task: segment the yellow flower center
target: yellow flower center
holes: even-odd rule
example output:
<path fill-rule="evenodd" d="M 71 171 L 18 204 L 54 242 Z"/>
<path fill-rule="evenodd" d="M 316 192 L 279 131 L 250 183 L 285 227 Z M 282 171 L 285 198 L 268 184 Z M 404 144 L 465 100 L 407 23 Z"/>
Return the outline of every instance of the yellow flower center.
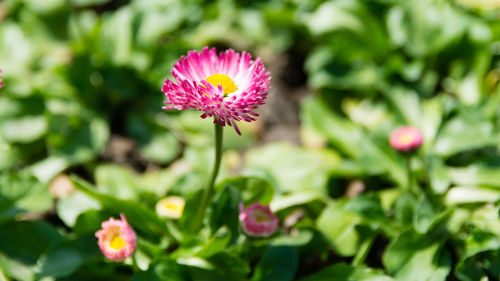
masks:
<path fill-rule="evenodd" d="M 224 74 L 214 74 L 204 79 L 208 82 L 216 87 L 218 87 L 218 85 L 221 85 L 224 91 L 224 96 L 226 96 L 238 90 L 237 86 L 236 85 L 232 79 L 228 76 Z"/>
<path fill-rule="evenodd" d="M 408 144 L 412 142 L 414 138 L 413 135 L 409 134 L 401 134 L 399 138 L 399 142 L 403 144 Z"/>
<path fill-rule="evenodd" d="M 174 212 L 182 214 L 184 207 L 184 205 L 176 203 L 170 202 L 166 202 L 164 205 L 164 207 L 168 210 L 174 211 Z"/>
<path fill-rule="evenodd" d="M 110 246 L 112 248 L 115 250 L 119 250 L 125 246 L 126 244 L 126 242 L 117 234 L 111 239 Z"/>

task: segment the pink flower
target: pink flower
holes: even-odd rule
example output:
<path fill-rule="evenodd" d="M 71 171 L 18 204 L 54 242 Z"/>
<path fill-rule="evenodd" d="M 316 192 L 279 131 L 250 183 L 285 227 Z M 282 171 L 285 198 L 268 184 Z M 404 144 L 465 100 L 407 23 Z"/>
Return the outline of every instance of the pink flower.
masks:
<path fill-rule="evenodd" d="M 128 223 L 124 215 L 120 213 L 121 220 L 119 220 L 112 218 L 102 223 L 102 229 L 96 232 L 96 236 L 98 239 L 98 245 L 104 255 L 111 261 L 122 261 L 133 254 L 136 246 L 136 236 L 133 230 Z"/>
<path fill-rule="evenodd" d="M 420 147 L 423 141 L 423 137 L 419 129 L 412 127 L 400 127 L 392 132 L 391 136 L 389 141 L 391 146 L 395 149 L 401 152 L 406 152 L 414 150 Z"/>
<path fill-rule="evenodd" d="M 3 86 L 3 80 L 1 79 L 1 75 L 2 71 L 0 68 L 0 90 Z"/>
<path fill-rule="evenodd" d="M 237 133 L 241 135 L 235 121 L 243 120 L 248 122 L 255 121 L 258 114 L 252 111 L 264 103 L 268 93 L 270 80 L 270 73 L 266 72 L 260 57 L 253 60 L 250 54 L 244 51 L 240 54 L 231 49 L 221 52 L 218 57 L 215 48 L 204 47 L 201 52 L 189 51 L 187 57 L 183 56 L 175 63 L 172 72 L 176 82 L 166 79 L 162 89 L 167 99 L 165 103 L 171 105 L 162 107 L 165 109 L 175 109 L 179 110 L 194 109 L 205 112 L 200 117 L 204 118 L 214 116 L 214 123 L 218 123 L 223 126 L 227 124 L 234 127 Z"/>
<path fill-rule="evenodd" d="M 265 237 L 269 236 L 277 230 L 279 226 L 279 221 L 275 214 L 270 210 L 269 206 L 264 206 L 257 202 L 251 205 L 246 209 L 244 211 L 243 203 L 240 203 L 240 210 L 239 219 L 242 224 L 244 232 L 250 236 Z"/>

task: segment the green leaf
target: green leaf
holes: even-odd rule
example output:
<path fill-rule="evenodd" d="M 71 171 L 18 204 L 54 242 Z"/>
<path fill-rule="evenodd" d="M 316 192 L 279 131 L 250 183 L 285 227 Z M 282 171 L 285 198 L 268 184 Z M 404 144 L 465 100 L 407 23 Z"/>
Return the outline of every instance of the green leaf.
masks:
<path fill-rule="evenodd" d="M 494 187 L 500 189 L 500 168 L 496 167 L 491 167 L 480 165 L 471 165 L 467 167 L 462 167 L 448 168 L 448 175 L 450 179 L 455 185 L 476 186 L 489 186 Z"/>
<path fill-rule="evenodd" d="M 457 276 L 462 280 L 468 281 L 479 280 L 484 276 L 490 274 L 497 275 L 493 272 L 499 270 L 494 267 L 498 266 L 498 250 L 500 247 L 500 242 L 498 238 L 495 234 L 474 228 L 465 241 L 466 248 L 465 249 L 465 253 L 462 258 L 457 264 L 455 271 Z"/>
<path fill-rule="evenodd" d="M 307 150 L 284 143 L 274 143 L 266 146 L 253 149 L 247 152 L 245 162 L 245 169 L 243 173 L 247 175 L 255 175 L 269 180 L 273 185 L 275 193 L 280 193 L 304 190 L 322 192 L 326 192 L 325 188 L 328 178 L 330 169 L 339 163 L 340 157 L 334 152 L 330 150 Z"/>
<path fill-rule="evenodd" d="M 330 243 L 337 254 L 341 256 L 351 256 L 355 255 L 363 239 L 362 235 L 357 230 L 356 226 L 362 222 L 362 218 L 358 214 L 344 210 L 342 203 L 337 202 L 333 202 L 326 207 L 316 221 L 316 226 L 325 236 Z"/>
<path fill-rule="evenodd" d="M 134 227 L 136 227 L 142 231 L 154 235 L 167 232 L 165 222 L 156 215 L 156 213 L 151 210 L 146 208 L 137 202 L 119 199 L 109 195 L 97 192 L 90 184 L 73 175 L 70 178 L 77 189 L 101 203 L 102 207 L 116 214 L 122 213 L 126 216 L 129 223 Z"/>
<path fill-rule="evenodd" d="M 238 257 L 225 252 L 221 252 L 205 260 L 196 258 L 192 258 L 184 261 L 183 265 L 186 266 L 192 281 L 193 280 L 207 281 L 216 280 L 241 281 L 248 280 L 247 276 L 250 271 L 248 264 L 243 260 Z"/>
<path fill-rule="evenodd" d="M 210 218 L 210 226 L 212 233 L 214 233 L 223 226 L 227 226 L 230 231 L 231 235 L 231 242 L 236 241 L 239 233 L 239 205 L 241 201 L 242 203 L 241 196 L 239 190 L 234 187 L 230 185 L 226 185 L 218 195 L 215 199 L 212 206 L 212 210 Z"/>
<path fill-rule="evenodd" d="M 10 142 L 29 143 L 34 141 L 40 138 L 46 134 L 48 126 L 47 127 L 47 122 L 44 116 L 27 116 L 17 119 L 12 119 L 7 121 L 3 123 L 2 131 L 4 139 Z"/>
<path fill-rule="evenodd" d="M 39 277 L 51 276 L 52 277 L 65 277 L 72 274 L 85 263 L 101 255 L 96 243 L 94 235 L 89 235 L 79 240 L 66 242 L 50 250 L 44 255 L 40 259 L 38 262 L 41 268 L 40 271 L 37 275 Z"/>
<path fill-rule="evenodd" d="M 465 112 L 462 114 L 458 115 L 443 125 L 439 132 L 434 149 L 435 153 L 443 157 L 448 157 L 454 154 L 465 151 L 482 148 L 488 146 L 496 146 L 498 143 L 498 134 L 493 125 L 484 115 L 484 113 L 475 111 L 473 112 Z"/>
<path fill-rule="evenodd" d="M 396 280 L 417 281 L 424 280 L 432 281 L 445 280 L 451 268 L 451 255 L 441 242 L 430 234 L 419 234 L 410 229 L 391 241 L 384 254 L 382 260 L 385 267 L 390 274 L 394 276 Z"/>
<path fill-rule="evenodd" d="M 207 258 L 224 250 L 230 241 L 231 239 L 231 232 L 225 225 L 218 230 L 214 234 L 207 243 L 205 243 L 201 249 L 197 251 L 194 255 L 203 258 Z"/>
<path fill-rule="evenodd" d="M 4 174 L 0 176 L 0 222 L 4 219 L 10 218 L 15 214 L 21 212 L 45 212 L 52 208 L 53 203 L 53 199 L 49 192 L 48 186 L 25 174 Z M 5 215 L 1 213 L 5 211 Z"/>
<path fill-rule="evenodd" d="M 292 281 L 298 268 L 298 255 L 296 251 L 293 247 L 283 246 L 272 247 L 267 250 L 257 264 L 253 275 L 251 279 L 253 281 Z"/>
<path fill-rule="evenodd" d="M 137 199 L 137 196 L 135 180 L 135 176 L 132 171 L 129 170 L 124 167 L 114 164 L 107 164 L 98 166 L 95 171 L 95 178 L 97 187 L 100 192 L 110 195 L 114 196 L 121 199 L 128 199 L 130 200 Z"/>
<path fill-rule="evenodd" d="M 276 212 L 295 206 L 304 205 L 313 202 L 317 201 L 326 204 L 326 199 L 324 193 L 320 192 L 308 191 L 300 191 L 296 192 L 274 198 L 270 205 L 271 209 Z"/>
<path fill-rule="evenodd" d="M 167 132 L 163 132 L 162 134 L 155 134 L 149 142 L 141 145 L 140 153 L 148 160 L 158 163 L 162 164 L 166 164 L 176 158 L 180 152 L 180 145 L 176 138 L 172 134 Z"/>
<path fill-rule="evenodd" d="M 343 263 L 339 263 L 328 267 L 310 276 L 300 279 L 300 281 L 344 281 L 348 280 L 351 281 L 390 281 L 394 280 L 389 276 L 385 275 L 382 271 L 371 269 L 367 267 L 363 266 L 351 266 Z"/>
<path fill-rule="evenodd" d="M 136 273 L 130 280 L 133 281 L 164 281 L 162 280 L 181 281 L 188 280 L 186 274 L 180 265 L 173 260 L 167 257 L 162 257 L 153 264 L 152 264 L 148 270 Z"/>
<path fill-rule="evenodd" d="M 453 205 L 473 203 L 488 202 L 494 202 L 500 199 L 500 191 L 483 188 L 476 187 L 460 186 L 451 188 L 446 194 L 445 199 L 445 204 L 449 206 Z"/>
<path fill-rule="evenodd" d="M 415 229 L 418 233 L 426 233 L 430 228 L 433 224 L 437 216 L 437 215 L 434 211 L 432 204 L 424 193 L 422 193 L 419 199 L 415 208 L 414 216 L 413 225 Z"/>
<path fill-rule="evenodd" d="M 109 139 L 110 133 L 109 123 L 99 118 L 93 118 L 88 122 L 81 125 L 80 127 L 76 128 L 70 132 L 64 132 L 64 139 L 54 134 L 50 134 L 53 138 L 48 140 L 52 149 L 51 153 L 58 156 L 66 158 L 71 163 L 79 163 L 91 160 L 97 155 L 103 151 Z"/>
<path fill-rule="evenodd" d="M 303 123 L 310 124 L 312 128 L 323 135 L 337 148 L 353 159 L 363 167 L 368 174 L 379 174 L 385 170 L 400 186 L 406 184 L 406 174 L 400 161 L 387 143 L 383 147 L 373 141 L 360 127 L 335 113 L 316 97 L 303 100 L 301 110 Z"/>
<path fill-rule="evenodd" d="M 98 210 L 102 208 L 98 200 L 91 197 L 80 191 L 77 191 L 70 196 L 65 198 L 58 201 L 56 205 L 56 210 L 59 217 L 68 227 L 74 227 L 79 215 L 89 210 Z"/>
<path fill-rule="evenodd" d="M 230 186 L 235 188 L 239 190 L 242 199 L 246 204 L 250 204 L 254 202 L 259 202 L 262 204 L 266 205 L 270 203 L 273 197 L 274 191 L 271 183 L 265 180 L 255 177 L 237 177 L 224 180 L 217 185 L 216 189 L 221 190 L 226 186 Z"/>
<path fill-rule="evenodd" d="M 0 252 L 11 258 L 15 259 L 27 265 L 34 265 L 37 261 L 40 255 L 52 246 L 56 245 L 60 241 L 62 240 L 62 235 L 55 229 L 47 223 L 39 221 L 22 221 L 18 222 L 12 222 L 2 225 L 2 230 L 0 233 Z"/>

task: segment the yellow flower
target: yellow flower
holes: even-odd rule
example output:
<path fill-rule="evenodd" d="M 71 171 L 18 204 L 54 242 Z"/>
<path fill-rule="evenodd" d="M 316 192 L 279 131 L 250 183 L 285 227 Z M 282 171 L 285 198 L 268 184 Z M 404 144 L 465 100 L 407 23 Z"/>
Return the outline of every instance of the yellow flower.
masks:
<path fill-rule="evenodd" d="M 158 201 L 156 205 L 156 210 L 157 214 L 161 217 L 168 218 L 177 219 L 181 217 L 184 209 L 185 203 L 185 199 L 181 197 L 177 196 L 168 196 Z"/>

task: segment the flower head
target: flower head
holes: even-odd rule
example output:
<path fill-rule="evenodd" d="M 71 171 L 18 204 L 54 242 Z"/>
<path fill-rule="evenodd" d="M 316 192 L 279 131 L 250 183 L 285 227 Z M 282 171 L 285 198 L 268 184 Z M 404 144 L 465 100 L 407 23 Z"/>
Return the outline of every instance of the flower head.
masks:
<path fill-rule="evenodd" d="M 204 118 L 214 116 L 214 123 L 218 123 L 223 126 L 226 124 L 234 127 L 237 133 L 241 134 L 235 122 L 243 120 L 248 122 L 255 121 L 258 114 L 252 111 L 265 102 L 269 89 L 270 73 L 266 72 L 260 57 L 253 60 L 250 54 L 244 51 L 240 54 L 231 49 L 225 51 L 217 55 L 215 48 L 204 47 L 201 52 L 189 51 L 187 57 L 183 56 L 176 63 L 171 71 L 176 82 L 166 79 L 162 89 L 167 99 L 165 109 L 176 109 L 180 110 L 193 109 L 205 112 L 200 117 Z"/>
<path fill-rule="evenodd" d="M 420 147 L 423 141 L 423 137 L 419 129 L 412 127 L 400 127 L 392 132 L 391 136 L 389 141 L 391 146 L 395 149 L 401 152 L 407 152 L 412 151 Z"/>
<path fill-rule="evenodd" d="M 122 261 L 133 254 L 136 246 L 136 236 L 133 230 L 128 223 L 124 215 L 120 214 L 121 219 L 119 220 L 112 218 L 102 223 L 102 229 L 96 232 L 96 236 L 98 239 L 98 245 L 104 255 L 111 261 Z"/>
<path fill-rule="evenodd" d="M 240 210 L 239 219 L 242 224 L 244 232 L 250 236 L 265 237 L 269 236 L 277 230 L 279 226 L 279 220 L 274 213 L 270 210 L 269 206 L 264 206 L 257 202 L 251 205 L 246 209 L 243 208 L 243 203 L 240 203 Z"/>
<path fill-rule="evenodd" d="M 161 217 L 177 219 L 181 217 L 182 216 L 185 204 L 185 199 L 181 197 L 177 196 L 168 196 L 158 201 L 156 205 L 156 210 L 157 214 Z"/>
<path fill-rule="evenodd" d="M 2 71 L 0 68 L 0 90 L 3 86 L 3 81 L 1 77 Z"/>

